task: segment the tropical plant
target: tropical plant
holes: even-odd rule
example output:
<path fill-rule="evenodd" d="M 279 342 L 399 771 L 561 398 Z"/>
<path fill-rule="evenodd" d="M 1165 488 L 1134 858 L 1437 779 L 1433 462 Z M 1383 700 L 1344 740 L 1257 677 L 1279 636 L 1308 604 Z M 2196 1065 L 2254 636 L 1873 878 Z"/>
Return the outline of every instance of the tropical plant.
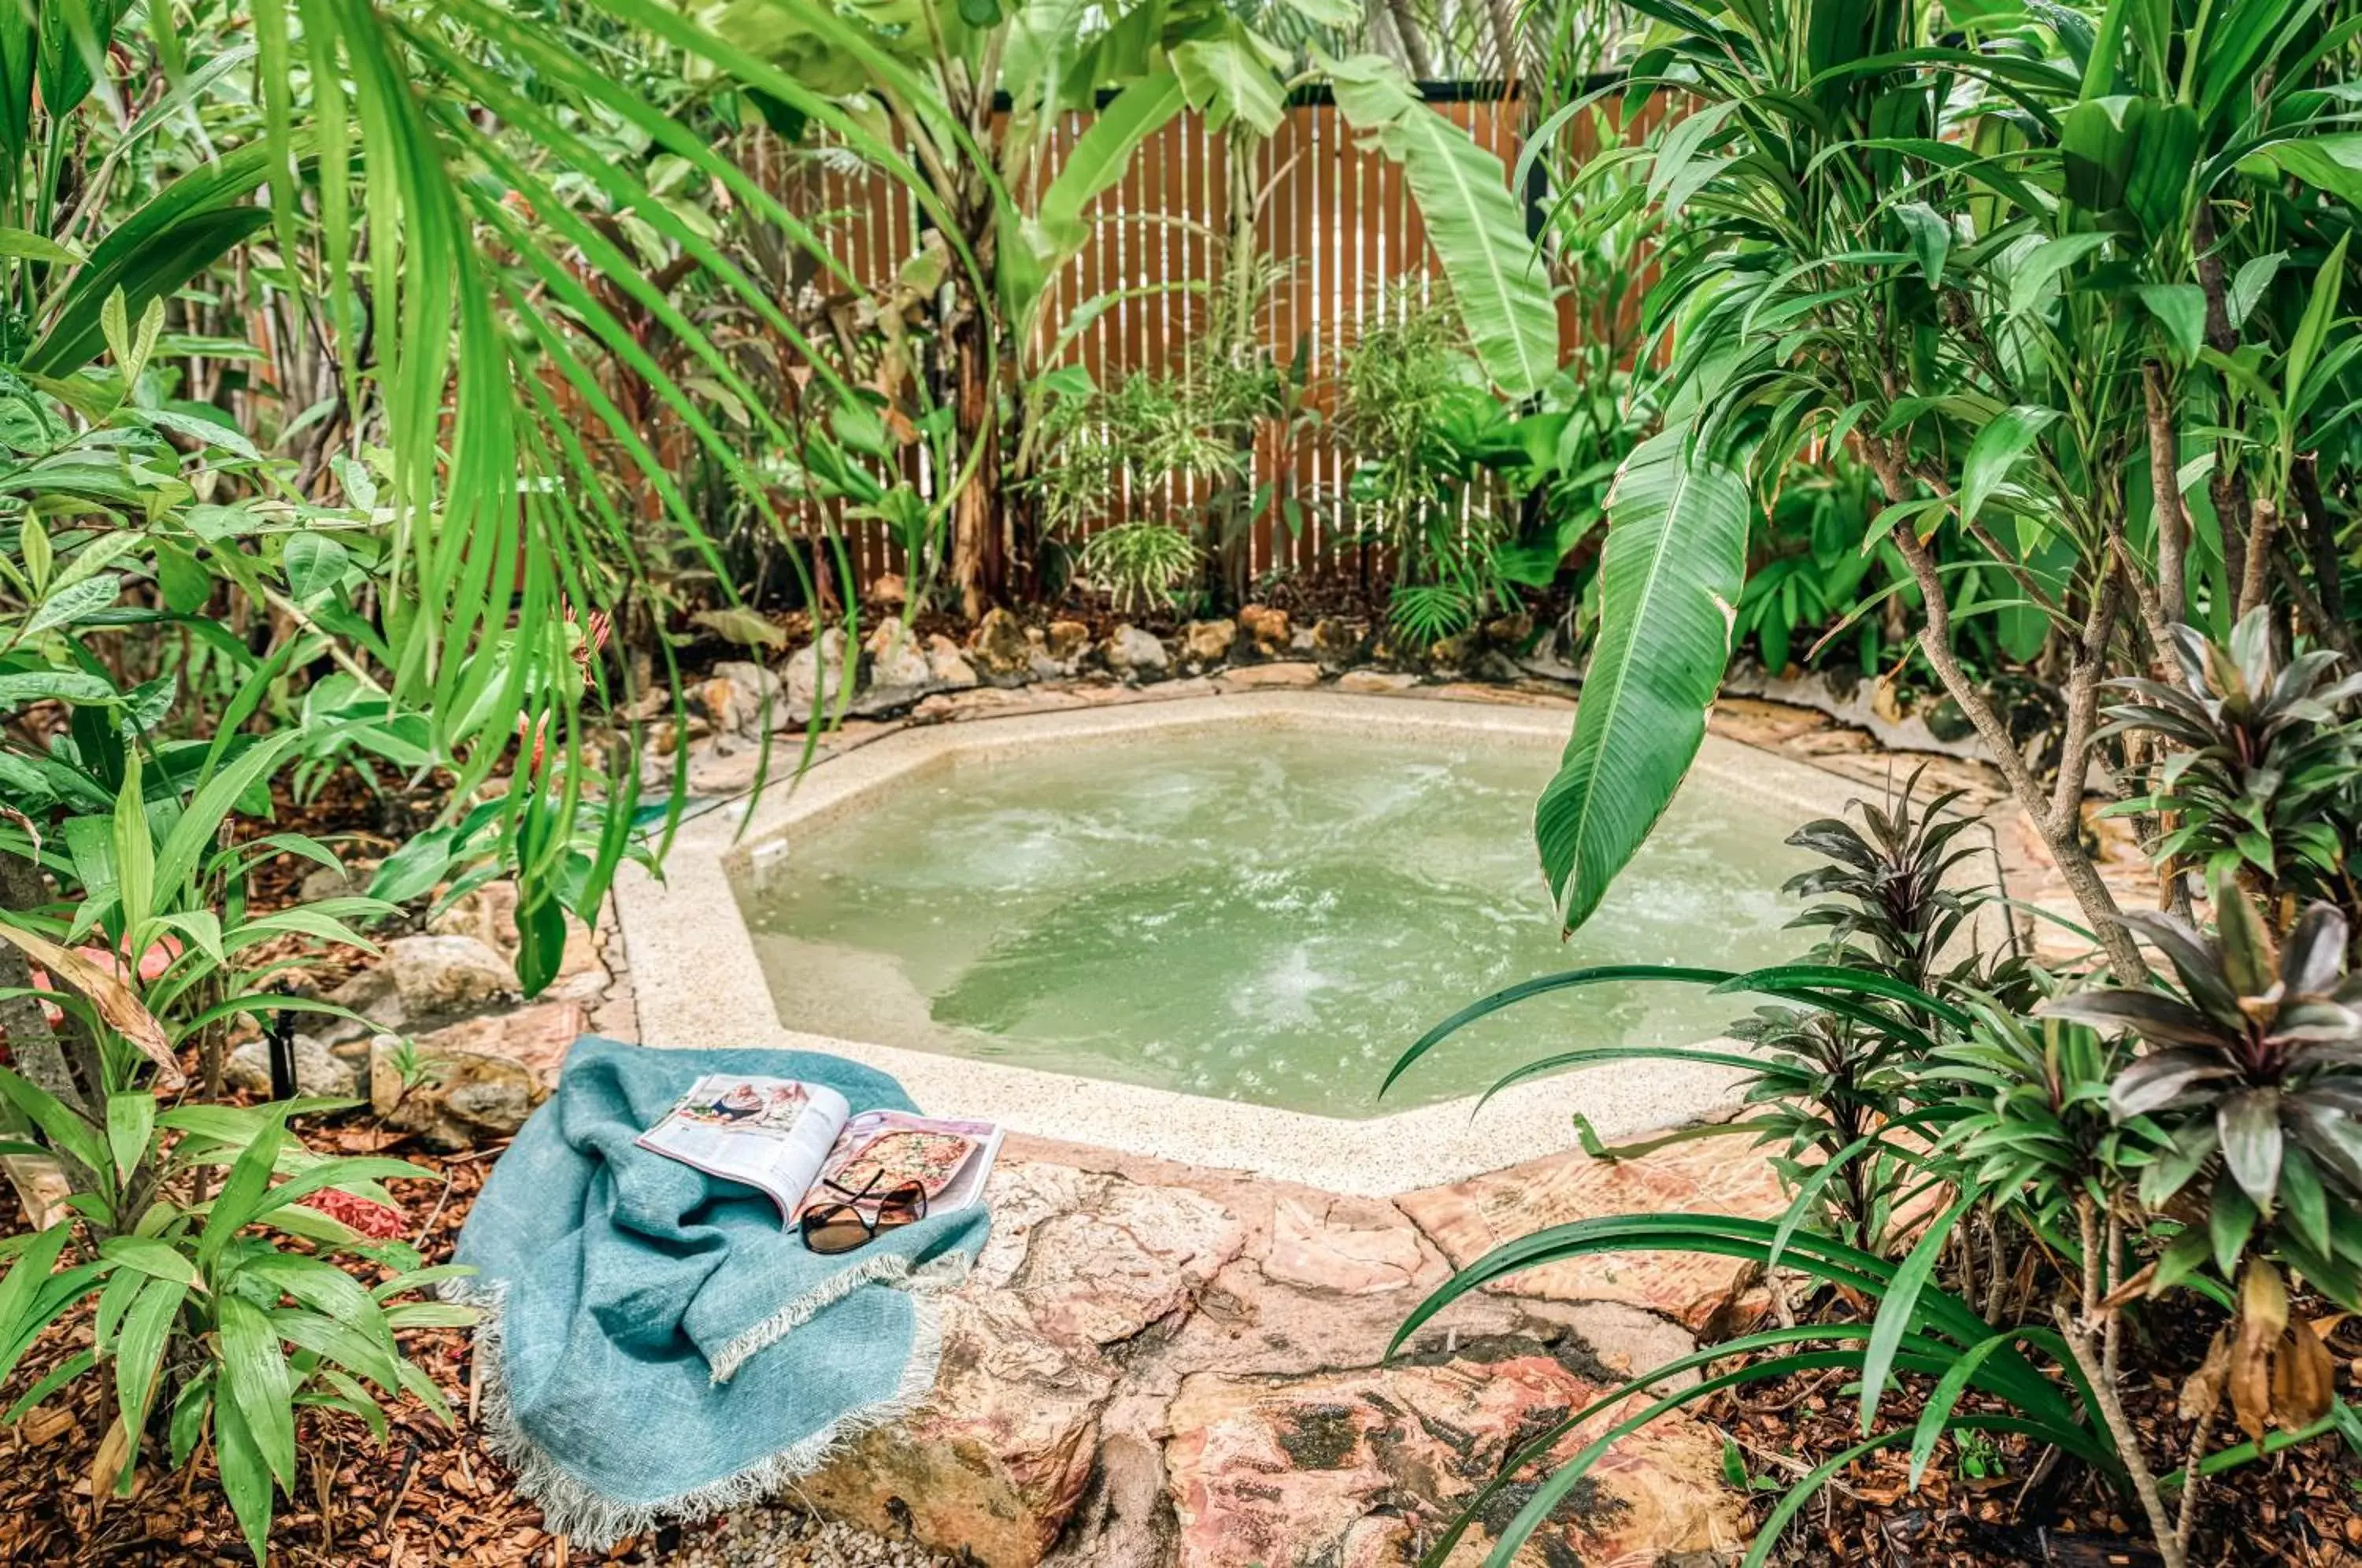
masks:
<path fill-rule="evenodd" d="M 1908 1443 L 1915 1485 L 1945 1440 L 2011 1432 L 2059 1445 L 2136 1499 L 2166 1562 L 2186 1564 L 2202 1480 L 2356 1419 L 2337 1400 L 2321 1330 L 2291 1309 L 2290 1272 L 2350 1309 L 2362 1285 L 2360 1091 L 2352 1083 L 2362 989 L 2344 969 L 2345 918 L 2324 903 L 2307 910 L 2281 949 L 2228 876 L 2214 884 L 2222 931 L 2212 940 L 2172 914 L 2125 916 L 2174 965 L 2183 988 L 2072 989 L 2013 960 L 1996 966 L 1955 956 L 1987 894 L 1950 886 L 1964 859 L 1948 796 L 1920 811 L 1907 788 L 1892 812 L 1865 808 L 1866 833 L 1832 820 L 1796 835 L 1834 862 L 1789 884 L 1819 902 L 1796 923 L 1831 933 L 1812 962 L 1738 974 L 1701 967 L 1615 966 L 1537 977 L 1465 1008 L 1406 1052 L 1396 1075 L 1466 1023 L 1540 993 L 1608 980 L 1655 979 L 1769 994 L 1776 1002 L 1732 1031 L 1759 1043 L 1755 1059 L 1705 1048 L 1588 1047 L 1539 1057 L 1501 1082 L 1617 1058 L 1710 1062 L 1745 1074 L 1745 1115 L 1614 1150 L 1584 1134 L 1595 1158 L 1628 1158 L 1670 1142 L 1746 1133 L 1772 1145 L 1793 1200 L 1776 1222 L 1669 1213 L 1580 1221 L 1506 1244 L 1464 1269 L 1411 1316 L 1405 1336 L 1459 1295 L 1521 1268 L 1624 1248 L 1705 1252 L 1794 1270 L 1807 1288 L 1796 1326 L 1745 1335 L 1647 1374 L 1528 1444 L 1436 1549 L 1439 1562 L 1474 1518 L 1501 1519 L 1505 1487 L 1536 1488 L 1496 1537 L 1488 1562 L 1506 1563 L 1616 1440 L 1667 1411 L 1721 1390 L 1837 1366 L 1859 1376 L 1862 1437 L 1782 1491 L 1748 1555 L 1761 1563 L 1810 1494 L 1863 1454 Z M 2120 1393 L 2131 1313 L 2175 1287 L 2232 1310 L 2179 1401 L 2191 1430 L 2174 1470 L 2154 1463 Z M 1565 1457 L 1567 1433 L 1635 1393 L 1653 1400 Z M 1913 1418 L 1883 1420 L 1891 1374 L 1924 1380 Z M 2248 1441 L 2217 1452 L 2212 1439 L 2218 1406 L 2233 1412 Z M 1706 1385 L 1668 1393 L 1668 1375 L 1700 1369 Z M 2115 1037 L 2127 1031 L 2151 1043 L 2140 1056 Z M 1529 1467 L 1566 1460 L 1537 1483 Z"/>
<path fill-rule="evenodd" d="M 2180 997 L 2151 988 L 2103 988 L 2055 997 L 2040 1010 L 2047 1015 L 2136 1034 L 2153 1047 L 2114 1077 L 2108 1102 L 2119 1120 L 2147 1116 L 2170 1138 L 2171 1149 L 2142 1171 L 2139 1197 L 2153 1209 L 2169 1210 L 2202 1175 L 2205 1198 L 2188 1205 L 2197 1222 L 2161 1256 L 2150 1289 L 2165 1290 L 2212 1262 L 2228 1281 L 2253 1249 L 2299 1268 L 2309 1282 L 2350 1308 L 2362 1300 L 2362 1225 L 2348 1220 L 2362 1190 L 2362 978 L 2345 974 L 2345 917 L 2325 903 L 2307 908 L 2279 947 L 2232 878 L 2218 874 L 2213 886 L 2219 929 L 2211 939 L 2172 913 L 2136 912 L 2128 918 L 2168 957 L 2182 985 Z M 2242 1395 L 2239 1415 L 2259 1435 L 2260 1408 Z"/>
<path fill-rule="evenodd" d="M 1883 505 L 1863 543 L 1892 542 L 1919 593 L 1916 651 L 1997 759 L 2120 974 L 2138 974 L 2139 955 L 2081 838 L 2101 680 L 2163 656 L 2174 623 L 2251 610 L 2279 583 L 2315 625 L 2318 605 L 2282 531 L 2306 417 L 2323 438 L 2343 423 L 2354 336 L 2337 313 L 2355 188 L 2334 116 L 2345 55 L 2274 0 L 2133 17 L 2004 7 L 1966 17 L 1914 4 L 1838 14 L 1815 0 L 1749 11 L 1644 4 L 1661 29 L 1636 62 L 1626 103 L 1663 88 L 1691 107 L 1651 153 L 1649 190 L 1667 246 L 1648 329 L 1672 337 L 1658 393 L 1669 428 L 1636 455 L 1617 491 L 1601 578 L 1604 629 L 1566 763 L 1537 817 L 1543 863 L 1571 925 L 1586 916 L 1661 811 L 1691 758 L 1730 646 L 1727 607 L 1741 593 L 1749 484 L 1768 494 L 1805 442 L 1851 448 L 1875 477 Z M 2058 774 L 2045 780 L 2014 745 L 1994 699 L 1963 663 L 1947 575 L 1974 562 L 2007 578 L 2013 596 L 1978 601 L 1975 613 L 2039 613 L 2068 719 Z M 2214 432 L 2210 465 L 2184 463 L 2184 439 Z"/>
<path fill-rule="evenodd" d="M 2150 792 L 2109 810 L 2156 817 L 2173 825 L 2151 846 L 2169 881 L 2179 882 L 2184 865 L 2210 881 L 2226 873 L 2261 900 L 2276 930 L 2289 931 L 2303 900 L 2326 897 L 2355 909 L 2358 893 L 2349 849 L 2362 830 L 2354 813 L 2362 776 L 2362 731 L 2349 709 L 2362 688 L 2362 674 L 2339 675 L 2340 655 L 2318 648 L 2284 662 L 2277 654 L 2268 609 L 2260 606 L 2241 618 L 2227 643 L 2211 642 L 2189 626 L 2176 626 L 2169 646 L 2181 679 L 2177 683 L 2126 677 L 2109 683 L 2124 699 L 2103 710 L 2110 723 L 2098 738 L 2118 734 L 2146 735 L 2168 749 L 2150 771 Z"/>
<path fill-rule="evenodd" d="M 1187 535 L 1163 522 L 1120 523 L 1089 536 L 1080 557 L 1083 569 L 1091 581 L 1106 588 L 1119 612 L 1128 613 L 1149 604 L 1170 609 L 1198 571 L 1201 555 Z"/>
<path fill-rule="evenodd" d="M 10 1424 L 79 1378 L 99 1376 L 110 1388 L 115 1413 L 90 1476 L 94 1495 L 128 1495 L 136 1465 L 152 1433 L 171 1470 L 185 1469 L 206 1449 L 258 1564 L 266 1561 L 275 1493 L 296 1494 L 298 1419 L 305 1408 L 334 1408 L 358 1417 L 385 1441 L 385 1405 L 414 1397 L 448 1426 L 452 1418 L 440 1390 L 399 1350 L 398 1330 L 470 1323 L 467 1309 L 397 1299 L 467 1269 L 421 1267 L 417 1253 L 399 1243 L 376 1244 L 304 1199 L 333 1192 L 382 1206 L 391 1202 L 378 1182 L 435 1174 L 391 1158 L 318 1157 L 288 1134 L 288 1118 L 337 1102 L 285 1102 L 250 1110 L 196 1104 L 160 1106 L 153 1089 L 130 1082 L 138 1054 L 117 1039 L 105 1014 L 138 1009 L 93 986 L 93 996 L 52 992 L 99 1041 L 109 1070 L 100 1113 L 88 1117 L 0 1066 L 0 1097 L 36 1129 L 36 1143 L 0 1143 L 0 1150 L 60 1158 L 73 1175 L 70 1216 L 0 1242 L 0 1380 L 7 1376 L 47 1330 L 80 1309 L 94 1310 L 93 1342 L 60 1360 L 0 1417 Z M 363 1285 L 338 1254 L 385 1273 L 374 1286 Z M 301 1240 L 304 1250 L 287 1249 L 275 1237 Z"/>
<path fill-rule="evenodd" d="M 1447 118 L 1428 109 L 1394 64 L 1374 55 L 1332 59 L 1320 49 L 1359 29 L 1359 12 L 1315 0 L 1249 13 L 1198 4 L 1095 10 L 1043 3 L 956 8 L 924 4 L 857 6 L 833 11 L 749 3 L 724 8 L 723 32 L 823 96 L 867 93 L 884 105 L 902 149 L 838 116 L 849 147 L 919 192 L 946 245 L 927 265 L 946 292 L 937 325 L 942 403 L 955 414 L 954 575 L 971 616 L 1006 591 L 1010 563 L 1001 474 L 1010 449 L 1031 456 L 1032 442 L 1007 435 L 1011 409 L 1029 418 L 1033 401 L 1012 395 L 1012 377 L 1056 366 L 1076 323 L 1053 320 L 1054 282 L 1087 240 L 1095 200 L 1120 181 L 1142 142 L 1187 107 L 1202 113 L 1209 129 L 1266 138 L 1278 125 L 1294 87 L 1325 77 L 1351 128 L 1404 167 L 1438 257 L 1469 303 L 1470 327 L 1488 373 L 1515 395 L 1538 387 L 1553 360 L 1556 335 L 1546 286 L 1499 164 Z M 1048 140 L 1064 111 L 1092 105 L 1108 92 L 1090 129 L 1053 176 L 1045 177 Z M 1232 282 L 1247 275 L 1233 254 Z"/>

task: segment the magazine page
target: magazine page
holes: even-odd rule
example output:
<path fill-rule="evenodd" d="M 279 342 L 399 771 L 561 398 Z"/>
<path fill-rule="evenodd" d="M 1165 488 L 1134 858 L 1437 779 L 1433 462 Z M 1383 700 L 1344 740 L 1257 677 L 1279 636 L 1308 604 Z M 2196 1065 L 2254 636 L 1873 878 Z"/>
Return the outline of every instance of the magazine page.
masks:
<path fill-rule="evenodd" d="M 978 1200 L 1001 1142 L 1002 1129 L 989 1122 L 930 1118 L 894 1110 L 872 1110 L 853 1117 L 844 1126 L 798 1212 L 831 1202 L 854 1201 L 856 1194 L 870 1194 L 864 1208 L 874 1208 L 876 1198 L 914 1180 L 927 1192 L 928 1213 L 951 1212 Z"/>
<path fill-rule="evenodd" d="M 851 1112 L 844 1098 L 827 1087 L 782 1078 L 723 1074 L 702 1076 L 662 1121 L 637 1141 L 643 1146 L 721 1177 L 754 1187 L 770 1196 L 785 1214 L 792 1214 L 801 1195 L 820 1173 Z"/>

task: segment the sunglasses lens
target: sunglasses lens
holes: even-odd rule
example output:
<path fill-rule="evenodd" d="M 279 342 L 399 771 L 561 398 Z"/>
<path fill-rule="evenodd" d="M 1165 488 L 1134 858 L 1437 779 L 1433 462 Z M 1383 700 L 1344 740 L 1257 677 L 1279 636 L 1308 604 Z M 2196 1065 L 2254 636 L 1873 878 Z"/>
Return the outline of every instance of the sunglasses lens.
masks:
<path fill-rule="evenodd" d="M 880 1230 L 913 1223 L 924 1216 L 926 1200 L 924 1187 L 915 1181 L 894 1187 L 880 1199 L 877 1223 Z"/>
<path fill-rule="evenodd" d="M 811 1252 L 823 1254 L 842 1253 L 857 1249 L 870 1240 L 870 1232 L 855 1210 L 849 1206 L 835 1205 L 806 1212 L 801 1220 L 801 1234 L 804 1244 Z"/>

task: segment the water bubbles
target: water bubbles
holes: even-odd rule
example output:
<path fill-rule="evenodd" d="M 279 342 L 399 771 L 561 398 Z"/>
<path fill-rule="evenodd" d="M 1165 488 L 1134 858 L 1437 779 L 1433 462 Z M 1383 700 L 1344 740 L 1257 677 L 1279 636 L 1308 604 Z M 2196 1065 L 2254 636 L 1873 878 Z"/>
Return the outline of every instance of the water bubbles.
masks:
<path fill-rule="evenodd" d="M 1259 729 L 1188 732 L 1120 745 L 1076 745 L 946 771 L 928 789 L 895 790 L 799 838 L 794 866 L 748 890 L 749 920 L 782 999 L 825 997 L 832 1032 L 1341 1115 L 1370 1115 L 1383 1070 L 1439 1019 L 1504 985 L 1578 964 L 1656 961 L 1742 966 L 1790 954 L 1780 880 L 1804 862 L 1766 830 L 1760 806 L 1693 784 L 1594 922 L 1562 946 L 1534 865 L 1529 816 L 1554 748 L 1453 744 L 1414 734 L 1384 739 Z M 1680 988 L 1627 986 L 1547 997 L 1470 1028 L 1432 1055 L 1383 1109 L 1474 1091 L 1532 1057 L 1589 1042 L 1704 1039 L 1745 1009 Z"/>

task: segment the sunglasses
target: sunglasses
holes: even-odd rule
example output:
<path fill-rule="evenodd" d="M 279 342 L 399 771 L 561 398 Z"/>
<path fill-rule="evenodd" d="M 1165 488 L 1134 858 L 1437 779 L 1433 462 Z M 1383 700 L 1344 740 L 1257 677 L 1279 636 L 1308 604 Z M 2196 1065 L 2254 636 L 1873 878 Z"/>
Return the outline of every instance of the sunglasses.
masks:
<path fill-rule="evenodd" d="M 808 1250 L 820 1254 L 841 1254 L 861 1248 L 884 1232 L 924 1219 L 928 1201 L 922 1184 L 908 1180 L 878 1193 L 877 1189 L 885 1177 L 882 1171 L 857 1193 L 827 1179 L 820 1185 L 844 1197 L 844 1201 L 825 1203 L 805 1210 L 800 1220 L 800 1238 Z M 875 1218 L 864 1212 L 863 1205 L 875 1206 Z"/>

